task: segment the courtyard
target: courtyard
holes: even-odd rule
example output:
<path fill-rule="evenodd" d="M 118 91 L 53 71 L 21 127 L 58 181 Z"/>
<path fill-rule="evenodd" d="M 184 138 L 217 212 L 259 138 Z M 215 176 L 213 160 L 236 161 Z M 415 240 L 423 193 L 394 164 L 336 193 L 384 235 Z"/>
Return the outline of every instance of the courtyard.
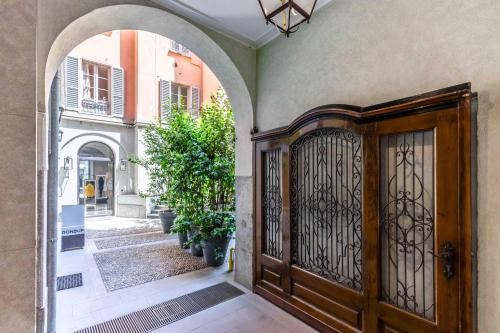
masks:
<path fill-rule="evenodd" d="M 293 332 L 315 332 L 309 327 L 278 308 L 260 299 L 246 288 L 234 281 L 234 273 L 228 272 L 227 257 L 224 265 L 217 267 L 206 267 L 200 259 L 196 261 L 201 265 L 193 267 L 184 267 L 190 263 L 185 263 L 178 265 L 191 271 L 163 278 L 156 275 L 144 275 L 139 264 L 135 264 L 127 252 L 132 250 L 134 254 L 144 253 L 143 261 L 151 258 L 150 248 L 159 248 L 175 247 L 180 249 L 177 236 L 162 233 L 159 219 L 144 219 L 108 217 L 88 217 L 85 224 L 87 232 L 85 249 L 60 252 L 58 259 L 58 276 L 82 273 L 83 286 L 57 291 L 58 332 L 66 333 L 77 331 L 144 309 L 192 292 L 225 282 L 230 283 L 241 290 L 244 294 L 163 327 L 155 332 L 258 332 L 260 327 L 270 327 L 275 332 L 286 332 L 293 328 Z M 118 283 L 106 285 L 96 259 L 106 253 L 111 254 L 113 269 L 109 273 L 122 275 L 110 280 Z M 166 256 L 165 261 L 152 263 L 149 269 L 159 266 L 163 268 L 169 266 L 168 260 L 173 259 Z M 129 260 L 125 262 L 112 255 L 112 253 L 124 254 Z M 189 255 L 183 260 L 194 258 Z M 234 246 L 234 240 L 229 246 Z"/>
<path fill-rule="evenodd" d="M 500 193 L 500 91 L 499 2 L 481 0 L 405 1 L 383 0 L 214 0 L 100 0 L 75 2 L 68 0 L 0 0 L 0 152 L 0 186 L 5 192 L 0 203 L 0 331 L 20 333 L 94 332 L 256 332 L 429 333 L 497 333 L 500 326 L 500 266 L 495 255 L 500 249 L 499 211 Z M 181 249 L 175 234 L 162 234 L 153 215 L 162 206 L 162 229 L 167 215 L 175 214 L 174 232 L 193 241 L 193 249 Z M 79 226 L 57 225 L 62 207 L 78 207 L 87 220 L 84 233 Z M 85 232 L 86 245 L 81 250 L 63 251 L 67 244 L 81 241 Z M 228 253 L 234 247 L 234 271 L 228 272 Z M 62 228 L 72 235 L 69 243 L 58 237 Z M 207 259 L 195 256 L 203 248 Z"/>

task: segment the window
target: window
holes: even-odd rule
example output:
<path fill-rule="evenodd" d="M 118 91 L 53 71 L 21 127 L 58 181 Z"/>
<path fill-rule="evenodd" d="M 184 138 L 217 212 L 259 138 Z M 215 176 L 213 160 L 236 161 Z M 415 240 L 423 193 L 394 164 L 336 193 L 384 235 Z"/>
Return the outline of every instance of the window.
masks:
<path fill-rule="evenodd" d="M 109 114 L 110 86 L 110 67 L 90 62 L 84 60 L 82 61 L 83 73 L 83 90 L 82 107 L 85 112 L 108 115 Z"/>
<path fill-rule="evenodd" d="M 173 40 L 171 40 L 170 49 L 173 52 L 189 57 L 190 55 L 190 51 L 188 48 L 181 44 Z"/>
<path fill-rule="evenodd" d="M 183 109 L 187 109 L 188 93 L 188 87 L 179 85 L 175 83 L 172 83 L 171 93 L 172 103 L 175 104 L 181 104 L 182 102 L 182 107 Z"/>

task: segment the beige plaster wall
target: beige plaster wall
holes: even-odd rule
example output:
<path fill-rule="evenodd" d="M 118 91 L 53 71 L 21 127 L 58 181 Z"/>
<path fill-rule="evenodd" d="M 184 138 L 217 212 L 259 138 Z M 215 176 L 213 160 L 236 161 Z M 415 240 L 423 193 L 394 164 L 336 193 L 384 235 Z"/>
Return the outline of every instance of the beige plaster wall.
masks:
<path fill-rule="evenodd" d="M 36 207 L 36 185 L 37 181 L 36 138 L 37 115 L 36 111 L 36 31 L 34 23 L 36 19 L 36 0 L 28 0 L 20 2 L 15 0 L 0 1 L 0 161 L 0 188 L 4 192 L 0 204 L 0 332 L 25 332 L 32 331 L 35 323 L 35 257 Z"/>
<path fill-rule="evenodd" d="M 429 0 L 411 1 L 389 0 L 336 0 L 313 16 L 311 22 L 289 38 L 278 38 L 258 51 L 258 89 L 256 125 L 263 130 L 285 125 L 304 112 L 316 106 L 333 103 L 351 104 L 364 106 L 417 94 L 468 81 L 479 94 L 478 137 L 479 135 L 478 165 L 479 298 L 478 307 L 479 333 L 496 333 L 500 324 L 500 263 L 497 256 L 500 251 L 500 211 L 498 207 L 500 200 L 500 90 L 500 2 L 481 0 Z"/>

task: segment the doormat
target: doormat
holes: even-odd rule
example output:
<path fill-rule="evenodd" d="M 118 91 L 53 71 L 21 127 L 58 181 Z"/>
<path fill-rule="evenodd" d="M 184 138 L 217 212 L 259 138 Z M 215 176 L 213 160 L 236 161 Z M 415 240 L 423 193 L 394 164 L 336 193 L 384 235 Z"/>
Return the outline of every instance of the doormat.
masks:
<path fill-rule="evenodd" d="M 185 250 L 181 249 L 179 245 L 169 245 L 161 243 L 159 244 L 147 245 L 94 253 L 93 255 L 105 287 L 108 292 L 141 284 L 197 270 L 208 267 L 202 258 L 195 257 Z"/>
<path fill-rule="evenodd" d="M 177 234 L 172 235 L 170 234 L 165 234 L 162 232 L 156 232 L 152 233 L 147 233 L 129 236 L 118 237 L 102 239 L 94 240 L 94 244 L 98 250 L 108 249 L 134 245 L 149 243 L 169 240 L 178 238 Z"/>
<path fill-rule="evenodd" d="M 123 332 L 146 333 L 160 328 L 174 322 L 244 294 L 241 290 L 226 282 L 219 284 L 193 292 L 150 307 L 77 331 L 74 333 L 102 333 Z"/>
<path fill-rule="evenodd" d="M 82 273 L 78 273 L 74 274 L 57 277 L 57 291 L 69 289 L 79 287 L 83 285 Z"/>

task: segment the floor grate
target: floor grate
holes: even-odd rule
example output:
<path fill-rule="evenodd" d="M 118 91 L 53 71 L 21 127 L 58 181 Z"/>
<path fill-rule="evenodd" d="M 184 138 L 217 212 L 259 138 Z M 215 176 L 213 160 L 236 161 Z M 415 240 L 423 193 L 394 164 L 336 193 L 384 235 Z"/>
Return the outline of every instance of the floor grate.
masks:
<path fill-rule="evenodd" d="M 69 289 L 79 287 L 83 285 L 82 273 L 78 273 L 74 274 L 57 277 L 57 291 Z"/>
<path fill-rule="evenodd" d="M 141 310 L 80 330 L 74 333 L 146 333 L 154 330 L 226 301 L 244 294 L 241 290 L 226 282 L 219 284 L 193 292 Z"/>

